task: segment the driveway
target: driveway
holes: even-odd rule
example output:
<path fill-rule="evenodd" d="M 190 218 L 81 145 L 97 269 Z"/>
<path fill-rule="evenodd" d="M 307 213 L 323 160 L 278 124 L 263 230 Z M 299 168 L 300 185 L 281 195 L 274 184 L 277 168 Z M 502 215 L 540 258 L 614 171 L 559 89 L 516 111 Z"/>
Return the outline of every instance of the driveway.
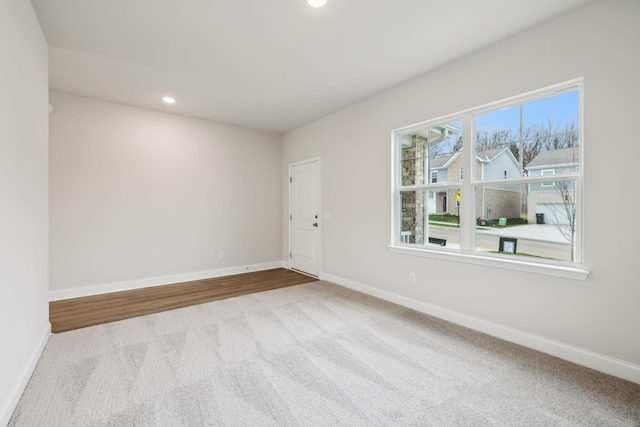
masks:
<path fill-rule="evenodd" d="M 518 239 L 516 251 L 520 254 L 525 254 L 559 260 L 571 260 L 572 252 L 572 247 L 555 226 L 550 224 L 530 224 L 521 226 L 505 227 L 478 227 L 476 237 L 476 250 L 480 252 L 497 252 L 499 248 L 499 237 L 509 237 Z M 429 230 L 429 236 L 446 240 L 448 247 L 456 249 L 460 247 L 460 229 L 453 227 L 448 227 L 431 224 Z"/>
<path fill-rule="evenodd" d="M 526 224 L 526 225 L 507 227 L 478 227 L 477 233 L 490 234 L 507 237 L 519 238 L 531 240 L 537 240 L 547 242 L 563 243 L 566 244 L 570 242 L 563 236 L 555 225 L 549 224 Z"/>

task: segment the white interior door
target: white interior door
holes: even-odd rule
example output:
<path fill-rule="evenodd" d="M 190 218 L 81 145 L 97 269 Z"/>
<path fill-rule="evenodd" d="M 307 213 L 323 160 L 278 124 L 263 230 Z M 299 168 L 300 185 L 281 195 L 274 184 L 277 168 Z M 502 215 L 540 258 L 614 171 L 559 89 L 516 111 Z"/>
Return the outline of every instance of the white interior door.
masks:
<path fill-rule="evenodd" d="M 290 231 L 291 235 L 290 248 L 290 262 L 291 268 L 314 276 L 319 276 L 319 233 L 320 221 L 319 202 L 320 166 L 318 160 L 307 162 L 290 166 L 290 195 L 291 207 L 290 220 L 291 226 Z"/>

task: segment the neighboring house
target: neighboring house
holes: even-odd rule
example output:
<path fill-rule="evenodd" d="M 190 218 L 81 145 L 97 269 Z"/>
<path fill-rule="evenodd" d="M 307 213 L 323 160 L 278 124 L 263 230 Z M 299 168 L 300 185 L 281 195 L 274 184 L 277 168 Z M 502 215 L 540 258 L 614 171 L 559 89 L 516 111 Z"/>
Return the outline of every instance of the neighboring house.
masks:
<path fill-rule="evenodd" d="M 497 186 L 483 187 L 482 192 L 476 198 L 476 217 L 487 219 L 520 217 L 520 189 L 518 185 L 510 186 Z M 478 180 L 497 180 L 516 177 L 520 176 L 520 168 L 517 160 L 508 148 L 508 147 L 476 152 L 476 172 Z M 462 182 L 463 172 L 461 151 L 456 153 L 431 159 L 430 166 L 430 184 L 443 183 Z M 457 189 L 438 192 L 430 192 L 428 204 L 430 213 L 458 215 L 458 203 L 455 196 Z"/>
<path fill-rule="evenodd" d="M 425 155 L 430 140 L 432 145 L 460 131 L 453 126 L 430 127 L 424 134 L 408 135 L 402 146 L 403 170 L 402 179 L 404 185 L 445 184 L 450 188 L 440 191 L 407 191 L 402 193 L 402 232 L 408 243 L 424 244 L 425 240 L 425 227 L 429 214 L 442 214 L 459 215 L 459 206 L 456 196 L 458 188 L 451 185 L 462 181 L 463 173 L 461 151 L 430 157 Z M 486 219 L 509 218 L 520 217 L 520 185 L 495 185 L 482 186 L 475 201 L 476 217 Z M 476 152 L 476 168 L 477 178 L 481 180 L 497 180 L 521 176 L 518 162 L 509 149 L 509 147 Z"/>
<path fill-rule="evenodd" d="M 569 220 L 565 204 L 568 199 L 573 201 L 573 184 L 563 181 L 529 184 L 527 215 L 529 223 L 536 223 L 542 213 L 544 223 L 551 224 L 568 224 Z M 577 171 L 578 165 L 578 151 L 577 147 L 566 148 L 540 152 L 525 168 L 530 177 L 560 175 Z"/>

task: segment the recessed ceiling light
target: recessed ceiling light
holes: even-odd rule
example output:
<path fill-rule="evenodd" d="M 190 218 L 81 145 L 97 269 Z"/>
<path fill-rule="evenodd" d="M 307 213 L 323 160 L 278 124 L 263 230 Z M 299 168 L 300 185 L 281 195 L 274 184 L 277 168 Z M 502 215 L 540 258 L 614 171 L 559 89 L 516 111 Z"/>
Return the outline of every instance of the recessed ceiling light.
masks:
<path fill-rule="evenodd" d="M 170 104 L 174 104 L 176 102 L 175 98 L 168 96 L 164 96 L 162 99 L 165 103 Z"/>
<path fill-rule="evenodd" d="M 307 2 L 310 6 L 318 8 L 323 6 L 325 5 L 327 0 L 307 0 Z"/>

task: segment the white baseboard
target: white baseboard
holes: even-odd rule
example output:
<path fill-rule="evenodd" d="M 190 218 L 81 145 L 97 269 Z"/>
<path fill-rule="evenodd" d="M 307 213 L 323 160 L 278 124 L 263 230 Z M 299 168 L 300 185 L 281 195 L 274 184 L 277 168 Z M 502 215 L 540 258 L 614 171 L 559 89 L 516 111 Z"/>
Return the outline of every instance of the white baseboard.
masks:
<path fill-rule="evenodd" d="M 239 274 L 272 269 L 284 267 L 282 261 L 268 263 L 248 265 L 219 269 L 172 275 L 135 280 L 110 283 L 69 289 L 49 291 L 49 301 L 55 301 L 88 296 L 117 292 L 171 284 L 226 276 L 230 275 Z"/>
<path fill-rule="evenodd" d="M 43 351 L 48 339 L 51 334 L 51 325 L 48 321 L 38 343 L 21 374 L 18 383 L 15 384 L 11 392 L 7 401 L 1 403 L 0 410 L 0 426 L 6 426 L 15 410 L 24 391 L 33 373 Z"/>
<path fill-rule="evenodd" d="M 385 300 L 450 322 L 474 330 L 554 356 L 607 374 L 640 384 L 640 365 L 635 364 L 536 335 L 471 316 L 404 296 L 325 273 L 321 273 L 321 279 L 334 283 L 353 290 Z"/>

